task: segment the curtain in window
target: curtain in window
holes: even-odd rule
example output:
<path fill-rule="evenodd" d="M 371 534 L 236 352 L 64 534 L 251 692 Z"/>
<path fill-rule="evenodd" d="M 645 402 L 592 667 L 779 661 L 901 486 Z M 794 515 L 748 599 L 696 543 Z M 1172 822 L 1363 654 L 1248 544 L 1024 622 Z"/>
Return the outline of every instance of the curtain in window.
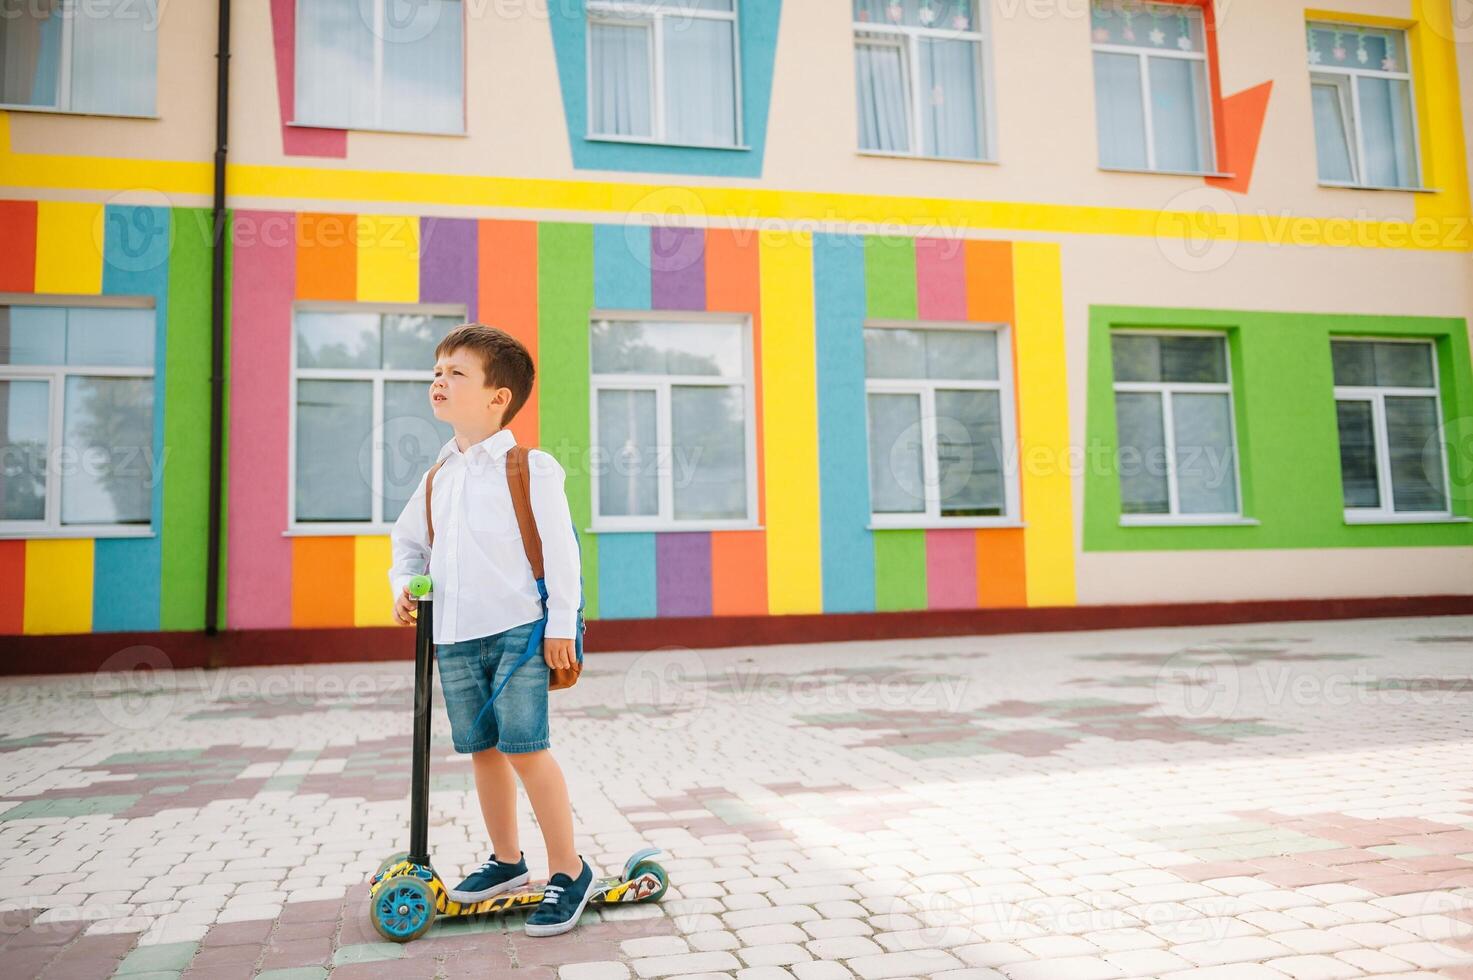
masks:
<path fill-rule="evenodd" d="M 303 379 L 297 381 L 296 514 L 297 521 L 371 521 L 372 517 L 371 471 L 363 459 L 370 453 L 373 424 L 373 382 Z"/>
<path fill-rule="evenodd" d="M 1312 95 L 1319 178 L 1328 181 L 1352 182 L 1355 178 L 1352 163 L 1349 100 L 1349 87 L 1332 81 L 1315 81 L 1312 86 Z"/>
<path fill-rule="evenodd" d="M 295 122 L 346 127 L 373 126 L 376 119 L 373 68 L 375 39 L 370 26 L 360 17 L 358 3 L 341 0 L 311 0 L 298 4 L 295 98 Z"/>
<path fill-rule="evenodd" d="M 859 143 L 862 149 L 889 152 L 910 152 L 909 119 L 910 95 L 903 43 L 861 38 L 856 41 L 856 87 L 858 103 Z"/>
<path fill-rule="evenodd" d="M 153 0 L 88 0 L 72 18 L 71 108 L 78 111 L 126 114 L 151 114 L 155 111 L 157 18 Z"/>
<path fill-rule="evenodd" d="M 1141 99 L 1140 60 L 1136 55 L 1101 52 L 1094 53 L 1098 139 L 1101 166 L 1141 169 L 1148 167 L 1143 104 Z"/>
<path fill-rule="evenodd" d="M 873 513 L 924 513 L 925 497 L 919 395 L 908 394 L 872 393 L 867 396 L 869 423 L 869 449 L 872 507 Z"/>
<path fill-rule="evenodd" d="M 625 24 L 590 23 L 590 42 L 592 85 L 591 125 L 594 134 L 642 137 L 652 137 L 654 133 L 652 114 L 650 47 L 651 28 L 646 24 Z"/>
<path fill-rule="evenodd" d="M 1336 402 L 1344 508 L 1375 508 L 1380 506 L 1377 459 L 1373 423 L 1373 409 L 1371 401 L 1355 400 L 1342 400 Z"/>
<path fill-rule="evenodd" d="M 1150 92 L 1156 158 L 1155 169 L 1194 172 L 1206 171 L 1213 164 L 1209 140 L 1207 83 L 1204 62 L 1181 59 L 1149 57 Z"/>
<path fill-rule="evenodd" d="M 63 524 L 146 524 L 151 520 L 152 474 L 148 463 L 152 457 L 153 378 L 66 377 L 64 388 L 64 445 L 88 463 L 65 473 L 61 495 L 61 520 Z"/>
<path fill-rule="evenodd" d="M 659 513 L 658 498 L 656 392 L 648 390 L 599 390 L 596 399 L 598 445 L 604 455 L 599 477 L 599 513 L 603 516 L 653 516 Z"/>
<path fill-rule="evenodd" d="M 735 145 L 737 139 L 735 76 L 735 50 L 732 21 L 671 17 L 664 23 L 664 47 L 666 138 L 672 142 L 702 145 Z"/>
<path fill-rule="evenodd" d="M 464 129 L 463 96 L 463 20 L 461 0 L 384 0 L 385 20 L 382 30 L 383 74 L 380 125 L 385 128 L 431 132 L 459 132 Z"/>
<path fill-rule="evenodd" d="M 1405 80 L 1361 76 L 1357 79 L 1363 141 L 1365 153 L 1364 180 L 1371 185 L 1395 187 L 1414 186 L 1416 182 L 1409 85 Z"/>
<path fill-rule="evenodd" d="M 925 107 L 925 151 L 928 155 L 974 159 L 981 158 L 980 119 L 977 46 L 974 42 L 922 38 L 919 42 L 922 76 L 922 94 Z"/>
<path fill-rule="evenodd" d="M 747 515 L 746 445 L 742 387 L 704 386 L 673 386 L 671 390 L 673 517 L 678 520 L 745 519 Z"/>
<path fill-rule="evenodd" d="M 1184 514 L 1202 513 L 1223 514 L 1237 513 L 1236 466 L 1229 395 L 1223 394 L 1177 392 L 1172 395 L 1172 408 L 1179 511 Z"/>
<path fill-rule="evenodd" d="M 41 380 L 0 380 L 0 459 L 5 460 L 0 472 L 0 518 L 8 520 L 45 520 L 46 462 L 48 456 L 49 383 Z"/>
<path fill-rule="evenodd" d="M 1123 514 L 1166 514 L 1170 512 L 1168 481 L 1165 463 L 1165 447 L 1162 397 L 1153 393 L 1117 392 L 1115 398 L 1120 456 L 1118 466 L 1120 481 Z"/>
<path fill-rule="evenodd" d="M 1443 442 L 1439 437 L 1435 399 L 1427 397 L 1388 396 L 1384 399 L 1390 470 L 1394 508 L 1397 512 L 1442 511 L 1449 509 L 1444 489 Z"/>
<path fill-rule="evenodd" d="M 35 106 L 55 106 L 58 98 L 58 82 L 63 24 L 59 0 L 41 0 L 41 2 L 20 4 L 0 18 L 0 101 L 9 104 Z"/>

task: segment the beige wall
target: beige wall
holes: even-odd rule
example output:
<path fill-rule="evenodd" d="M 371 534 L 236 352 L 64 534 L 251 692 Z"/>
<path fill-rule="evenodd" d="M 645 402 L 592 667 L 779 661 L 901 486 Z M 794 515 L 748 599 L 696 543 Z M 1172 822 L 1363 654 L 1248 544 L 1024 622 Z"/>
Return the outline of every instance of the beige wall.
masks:
<path fill-rule="evenodd" d="M 852 35 L 848 0 L 806 0 L 784 4 L 777 53 L 763 187 L 878 195 L 902 192 L 932 197 L 1156 208 L 1170 207 L 1176 194 L 1203 186 L 1199 178 L 1103 172 L 1097 169 L 1087 0 L 992 0 L 991 9 L 999 164 L 917 161 L 863 156 L 856 152 Z M 352 132 L 347 162 L 283 156 L 268 3 L 234 4 L 232 76 L 231 157 L 236 163 L 679 184 L 752 186 L 752 181 L 573 170 L 548 24 L 533 4 L 480 2 L 468 4 L 468 135 L 448 137 Z M 1319 216 L 1410 218 L 1414 195 L 1319 188 L 1316 184 L 1303 28 L 1305 4 L 1271 0 L 1221 0 L 1220 74 L 1227 95 L 1272 79 L 1274 86 L 1249 207 Z M 160 27 L 159 120 L 127 120 L 12 112 L 12 146 L 20 152 L 209 161 L 213 149 L 215 5 L 177 1 L 165 4 Z M 1409 18 L 1411 0 L 1343 0 L 1336 6 L 1347 11 Z"/>

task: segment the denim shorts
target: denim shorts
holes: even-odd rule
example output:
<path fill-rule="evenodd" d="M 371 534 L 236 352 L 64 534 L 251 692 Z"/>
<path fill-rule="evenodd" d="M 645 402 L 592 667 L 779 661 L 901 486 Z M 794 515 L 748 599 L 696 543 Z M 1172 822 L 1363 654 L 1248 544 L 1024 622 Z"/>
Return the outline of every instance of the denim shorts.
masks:
<path fill-rule="evenodd" d="M 550 748 L 548 705 L 549 668 L 540 649 L 512 673 L 510 680 L 477 726 L 476 720 L 491 695 L 525 651 L 536 621 L 485 637 L 434 646 L 455 752 L 474 753 L 493 747 L 504 753 L 525 753 Z"/>

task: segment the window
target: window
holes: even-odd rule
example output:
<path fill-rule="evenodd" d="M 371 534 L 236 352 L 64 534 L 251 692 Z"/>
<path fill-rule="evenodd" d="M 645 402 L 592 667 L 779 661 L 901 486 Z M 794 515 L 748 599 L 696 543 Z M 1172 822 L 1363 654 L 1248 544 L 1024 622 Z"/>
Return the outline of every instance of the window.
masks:
<path fill-rule="evenodd" d="M 1345 514 L 1347 520 L 1391 520 L 1408 517 L 1449 515 L 1449 497 L 1441 429 L 1436 356 L 1432 343 L 1426 341 L 1336 340 L 1331 342 Z"/>
<path fill-rule="evenodd" d="M 0 17 L 0 103 L 7 107 L 23 107 L 81 113 L 152 116 L 155 111 L 158 13 L 158 0 L 31 0 L 7 5 Z"/>
<path fill-rule="evenodd" d="M 341 531 L 378 531 L 395 520 L 452 433 L 451 427 L 433 418 L 427 390 L 433 379 L 434 349 L 443 336 L 463 321 L 462 315 L 433 311 L 393 311 L 304 306 L 295 313 L 291 522 L 297 525 L 334 525 Z"/>
<path fill-rule="evenodd" d="M 985 125 L 983 57 L 983 35 L 973 0 L 853 0 L 860 149 L 868 151 L 963 159 L 982 159 L 992 156 Z"/>
<path fill-rule="evenodd" d="M 1130 524 L 1129 515 L 1157 515 L 1182 522 L 1241 519 L 1234 416 L 1226 338 L 1220 335 L 1116 332 L 1111 337 L 1122 513 Z"/>
<path fill-rule="evenodd" d="M 867 413 L 872 521 L 877 526 L 912 527 L 928 524 L 974 526 L 1017 519 L 1016 490 L 1004 463 L 1013 459 L 1013 402 L 1009 348 L 1005 330 L 968 325 L 951 328 L 920 329 L 874 325 L 864 329 Z"/>
<path fill-rule="evenodd" d="M 1404 31 L 1344 25 L 1312 23 L 1308 26 L 1308 50 L 1319 179 L 1326 184 L 1406 189 L 1420 185 L 1411 83 Z"/>
<path fill-rule="evenodd" d="M 704 318 L 672 320 L 599 319 L 591 325 L 594 520 L 598 530 L 685 529 L 752 526 L 756 516 L 755 436 L 752 424 L 752 369 L 747 322 Z"/>
<path fill-rule="evenodd" d="M 372 129 L 430 133 L 464 132 L 463 13 L 461 0 L 298 0 L 296 34 L 295 124 L 350 129 Z"/>
<path fill-rule="evenodd" d="M 589 136 L 699 146 L 736 146 L 740 144 L 739 67 L 736 0 L 588 0 Z"/>
<path fill-rule="evenodd" d="M 0 512 L 0 534 L 92 531 L 103 536 L 131 525 L 142 531 L 151 523 L 153 489 L 157 486 L 161 461 L 154 460 L 154 406 L 155 312 L 145 308 L 18 306 L 0 306 Z"/>
<path fill-rule="evenodd" d="M 1215 168 L 1204 16 L 1201 8 L 1184 4 L 1144 3 L 1137 0 L 1094 0 L 1092 7 L 1094 67 L 1100 166 L 1109 168 L 1189 173 L 1209 173 Z"/>

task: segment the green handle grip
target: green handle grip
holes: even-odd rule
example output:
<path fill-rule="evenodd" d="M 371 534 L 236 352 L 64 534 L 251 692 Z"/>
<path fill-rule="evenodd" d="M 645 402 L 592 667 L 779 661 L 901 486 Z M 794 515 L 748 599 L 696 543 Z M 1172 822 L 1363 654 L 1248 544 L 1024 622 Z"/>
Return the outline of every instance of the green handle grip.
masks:
<path fill-rule="evenodd" d="M 408 590 L 410 595 L 415 598 L 421 598 L 429 594 L 432 589 L 432 585 L 430 577 L 426 575 L 417 575 L 412 578 L 408 585 Z"/>

